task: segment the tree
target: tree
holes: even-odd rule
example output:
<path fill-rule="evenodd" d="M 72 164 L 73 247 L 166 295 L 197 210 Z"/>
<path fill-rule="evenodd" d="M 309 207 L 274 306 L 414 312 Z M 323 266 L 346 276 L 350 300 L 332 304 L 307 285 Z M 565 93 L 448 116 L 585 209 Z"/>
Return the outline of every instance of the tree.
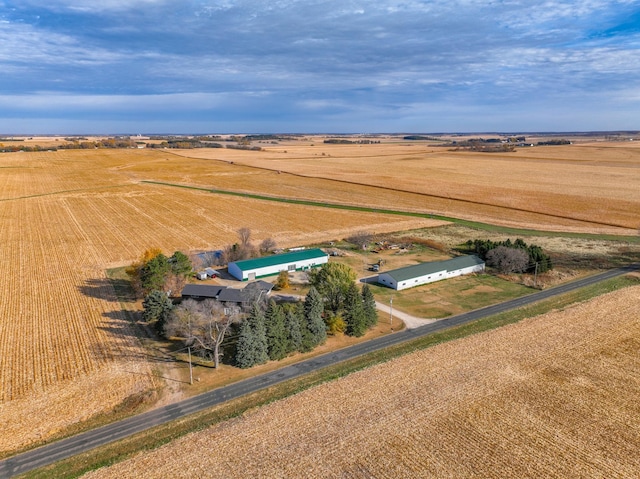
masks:
<path fill-rule="evenodd" d="M 267 362 L 269 358 L 267 352 L 267 343 L 264 314 L 261 308 L 256 304 L 252 308 L 250 314 L 241 324 L 237 346 L 236 355 L 236 364 L 241 368 L 249 368 L 255 365 Z"/>
<path fill-rule="evenodd" d="M 288 336 L 285 327 L 285 314 L 282 308 L 272 299 L 269 303 L 265 316 L 265 324 L 267 343 L 267 347 L 268 355 L 270 360 L 280 360 L 287 356 L 288 348 Z"/>
<path fill-rule="evenodd" d="M 281 290 L 289 288 L 290 284 L 289 277 L 289 273 L 285 270 L 279 272 L 275 285 L 275 289 L 277 290 Z"/>
<path fill-rule="evenodd" d="M 147 295 L 143 302 L 143 312 L 142 314 L 143 320 L 149 323 L 155 321 L 157 330 L 162 333 L 165 324 L 171 313 L 174 307 L 172 302 L 164 292 L 156 290 L 154 290 Z"/>
<path fill-rule="evenodd" d="M 350 266 L 343 263 L 332 263 L 324 263 L 321 268 L 311 271 L 309 277 L 311 283 L 325 300 L 327 309 L 335 314 L 342 308 L 346 292 L 351 284 L 356 280 L 356 273 Z"/>
<path fill-rule="evenodd" d="M 526 251 L 526 250 L 518 248 L 512 248 L 505 246 L 499 246 L 487 252 L 486 257 L 487 265 L 496 269 L 502 273 L 517 273 L 526 271 L 529 264 L 529 256 Z"/>
<path fill-rule="evenodd" d="M 345 333 L 350 336 L 361 337 L 366 333 L 367 325 L 363 305 L 362 296 L 355 283 L 351 283 L 345 295 L 344 308 L 344 312 L 343 314 L 346 325 Z"/>
<path fill-rule="evenodd" d="M 340 334 L 345 332 L 347 325 L 343 317 L 340 313 L 336 314 L 328 313 L 325 321 L 327 328 L 327 334 L 332 335 Z"/>
<path fill-rule="evenodd" d="M 323 303 L 320 295 L 316 288 L 312 286 L 306 296 L 303 309 L 304 313 L 305 327 L 303 330 L 303 341 L 302 348 L 304 352 L 313 350 L 317 346 L 326 342 L 326 326 L 322 317 L 323 309 Z"/>
<path fill-rule="evenodd" d="M 240 320 L 241 316 L 240 309 L 234 305 L 226 307 L 214 300 L 206 300 L 200 303 L 193 300 L 185 300 L 177 307 L 165 325 L 165 336 L 170 337 L 181 337 L 187 346 L 193 347 L 195 351 L 212 356 L 215 369 L 219 367 L 220 358 L 222 357 L 221 348 L 226 336 L 232 325 Z"/>
<path fill-rule="evenodd" d="M 161 249 L 153 247 L 148 249 L 144 252 L 139 260 L 131 264 L 125 271 L 131 280 L 132 286 L 137 295 L 139 296 L 143 295 L 143 289 L 141 283 L 140 276 L 142 267 L 149 261 L 162 253 Z"/>
<path fill-rule="evenodd" d="M 287 354 L 297 351 L 301 351 L 303 340 L 303 334 L 301 324 L 302 315 L 300 313 L 300 307 L 296 304 L 287 304 L 282 307 L 285 313 L 285 329 L 289 338 L 286 344 Z"/>
<path fill-rule="evenodd" d="M 347 241 L 358 246 L 360 248 L 364 250 L 367 246 L 372 240 L 373 236 L 370 232 L 364 231 L 358 231 L 347 239 Z"/>
<path fill-rule="evenodd" d="M 250 245 L 251 235 L 252 234 L 250 229 L 246 227 L 244 227 L 237 230 L 237 234 L 240 241 L 240 245 L 244 248 L 246 248 Z"/>
<path fill-rule="evenodd" d="M 272 251 L 276 248 L 276 242 L 271 237 L 264 239 L 260 244 L 260 245 L 259 249 L 261 254 L 265 254 Z"/>
<path fill-rule="evenodd" d="M 168 259 L 164 254 L 161 253 L 143 264 L 140 270 L 140 284 L 144 293 L 148 293 L 153 290 L 165 291 L 165 282 L 171 269 Z"/>
<path fill-rule="evenodd" d="M 371 328 L 377 324 L 378 320 L 378 314 L 374 296 L 369 285 L 365 283 L 362 288 L 362 294 L 363 308 L 365 319 L 366 327 Z"/>

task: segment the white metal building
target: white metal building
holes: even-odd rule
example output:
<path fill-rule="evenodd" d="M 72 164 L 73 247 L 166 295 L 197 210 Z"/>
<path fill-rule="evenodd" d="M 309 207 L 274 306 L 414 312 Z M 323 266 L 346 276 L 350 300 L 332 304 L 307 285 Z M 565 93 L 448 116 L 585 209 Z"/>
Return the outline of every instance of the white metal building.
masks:
<path fill-rule="evenodd" d="M 228 264 L 228 272 L 236 278 L 242 281 L 251 280 L 262 277 L 275 275 L 282 271 L 290 271 L 303 270 L 320 266 L 328 261 L 328 255 L 320 249 L 316 248 L 275 255 L 252 259 L 233 262 Z"/>
<path fill-rule="evenodd" d="M 455 257 L 449 260 L 424 263 L 414 265 L 382 273 L 378 277 L 378 283 L 382 284 L 396 290 L 401 290 L 470 273 L 479 272 L 483 272 L 485 268 L 485 262 L 478 257 L 474 255 Z"/>

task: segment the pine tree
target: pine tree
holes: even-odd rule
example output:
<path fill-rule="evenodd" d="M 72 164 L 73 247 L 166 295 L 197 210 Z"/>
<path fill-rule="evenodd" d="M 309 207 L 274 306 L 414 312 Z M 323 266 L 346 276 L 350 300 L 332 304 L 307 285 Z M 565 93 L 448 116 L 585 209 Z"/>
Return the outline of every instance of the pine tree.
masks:
<path fill-rule="evenodd" d="M 378 320 L 378 314 L 374 296 L 369 285 L 365 283 L 362 288 L 362 295 L 363 307 L 365 319 L 366 327 L 371 328 L 377 324 Z"/>
<path fill-rule="evenodd" d="M 294 303 L 285 307 L 285 329 L 288 336 L 286 346 L 286 350 L 287 354 L 301 350 L 303 339 L 300 317 L 301 318 L 300 310 Z"/>
<path fill-rule="evenodd" d="M 306 324 L 306 333 L 303 337 L 303 351 L 309 351 L 326 341 L 326 326 L 322 317 L 323 309 L 323 303 L 322 298 L 315 287 L 311 287 L 305 299 L 304 306 L 304 317 Z"/>
<path fill-rule="evenodd" d="M 254 304 L 249 315 L 241 324 L 237 346 L 236 355 L 236 364 L 241 368 L 247 368 L 267 362 L 269 358 L 267 352 L 267 343 L 264 313 L 258 304 Z"/>
<path fill-rule="evenodd" d="M 164 325 L 169 315 L 173 309 L 173 303 L 163 291 L 154 290 L 147 295 L 143 302 L 143 308 L 142 316 L 144 321 L 149 322 L 157 321 L 156 326 L 158 331 L 162 331 Z"/>
<path fill-rule="evenodd" d="M 270 360 L 280 360 L 287 356 L 287 350 L 288 336 L 285 327 L 285 315 L 283 309 L 272 299 L 269 303 L 265 316 L 265 324 L 268 349 L 268 355 Z"/>
<path fill-rule="evenodd" d="M 364 311 L 362 297 L 355 283 L 352 283 L 346 291 L 344 305 L 344 319 L 346 323 L 345 333 L 350 336 L 360 337 L 365 334 L 367 327 Z"/>

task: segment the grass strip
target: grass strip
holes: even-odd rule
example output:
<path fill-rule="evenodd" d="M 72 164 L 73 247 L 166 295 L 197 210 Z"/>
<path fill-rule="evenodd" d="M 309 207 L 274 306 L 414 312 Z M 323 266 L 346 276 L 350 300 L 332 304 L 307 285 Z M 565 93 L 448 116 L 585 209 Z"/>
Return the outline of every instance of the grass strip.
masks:
<path fill-rule="evenodd" d="M 490 330 L 555 310 L 561 310 L 583 301 L 620 289 L 640 284 L 640 278 L 628 275 L 618 277 L 518 309 L 481 319 L 477 321 L 436 333 L 347 361 L 271 387 L 168 424 L 160 426 L 112 444 L 107 445 L 43 468 L 26 473 L 19 477 L 28 478 L 70 478 L 77 477 L 87 472 L 122 461 L 138 453 L 152 450 L 192 432 L 202 430 L 221 422 L 241 415 L 247 411 L 287 397 L 312 387 L 419 350 L 425 349 L 438 344 Z"/>
<path fill-rule="evenodd" d="M 203 191 L 211 193 L 227 195 L 259 200 L 307 206 L 329 208 L 353 211 L 414 217 L 432 219 L 450 222 L 473 229 L 509 235 L 579 238 L 588 239 L 614 241 L 620 241 L 640 244 L 640 236 L 624 236 L 599 234 L 547 231 L 543 231 L 506 227 L 434 214 L 370 207 L 334 203 L 330 203 L 271 196 L 235 191 L 215 189 L 148 180 L 144 180 L 140 183 L 151 184 Z"/>

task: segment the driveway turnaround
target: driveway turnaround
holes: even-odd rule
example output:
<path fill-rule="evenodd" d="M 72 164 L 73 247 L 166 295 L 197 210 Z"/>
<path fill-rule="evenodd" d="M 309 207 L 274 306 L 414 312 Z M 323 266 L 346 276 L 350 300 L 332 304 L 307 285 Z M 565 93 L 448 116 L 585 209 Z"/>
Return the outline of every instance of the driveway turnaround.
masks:
<path fill-rule="evenodd" d="M 220 388 L 92 430 L 82 433 L 0 461 L 0 478 L 9 478 L 36 469 L 90 450 L 94 448 L 120 440 L 129 436 L 257 391 L 329 366 L 446 329 L 510 310 L 565 293 L 640 269 L 640 262 L 628 266 L 608 271 L 519 298 L 413 328 L 358 344 L 254 377 Z"/>

